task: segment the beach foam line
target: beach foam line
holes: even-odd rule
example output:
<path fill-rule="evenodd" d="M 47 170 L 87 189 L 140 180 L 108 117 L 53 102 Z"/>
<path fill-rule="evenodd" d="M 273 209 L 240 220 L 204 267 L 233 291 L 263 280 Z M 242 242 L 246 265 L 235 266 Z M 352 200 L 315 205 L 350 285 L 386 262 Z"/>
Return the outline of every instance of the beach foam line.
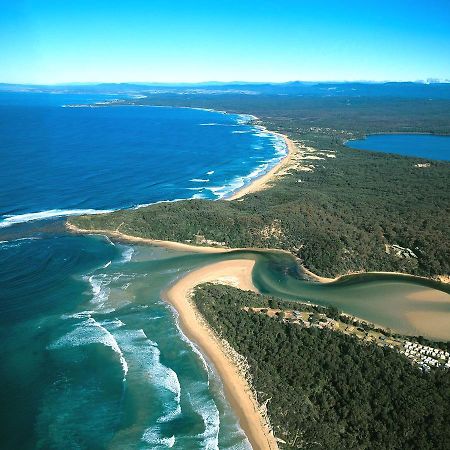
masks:
<path fill-rule="evenodd" d="M 252 271 L 256 261 L 244 260 L 230 260 L 211 264 L 193 271 L 179 279 L 164 292 L 163 297 L 177 310 L 180 327 L 188 339 L 195 342 L 215 368 L 222 381 L 226 395 L 237 415 L 242 428 L 255 449 L 278 449 L 276 442 L 270 431 L 270 425 L 261 414 L 259 406 L 247 378 L 236 363 L 236 354 L 213 332 L 205 320 L 200 316 L 196 307 L 191 298 L 192 289 L 199 284 L 207 282 L 223 282 L 224 276 L 236 279 L 240 288 L 246 290 L 255 290 L 252 280 Z M 216 431 L 220 424 L 219 419 L 211 409 L 206 418 L 202 416 L 208 429 L 201 435 L 209 444 L 216 445 Z M 208 409 L 214 405 L 204 404 L 204 409 Z M 190 401 L 198 401 L 197 396 Z M 193 405 L 195 410 L 197 405 Z"/>
<path fill-rule="evenodd" d="M 219 199 L 223 199 L 231 195 L 247 185 L 251 184 L 252 181 L 267 172 L 273 164 L 275 166 L 279 160 L 278 157 L 271 160 L 264 162 L 254 169 L 253 171 L 246 175 L 239 175 L 232 179 L 229 183 L 219 186 L 215 186 L 205 187 L 204 189 L 209 191 Z"/>
<path fill-rule="evenodd" d="M 50 210 L 32 213 L 28 213 L 16 215 L 6 215 L 1 219 L 0 224 L 0 228 L 5 228 L 16 224 L 39 220 L 43 220 L 52 218 L 78 215 L 91 214 L 103 214 L 112 212 L 113 210 L 80 209 L 69 209 L 65 210 L 61 209 L 54 209 Z"/>
<path fill-rule="evenodd" d="M 172 203 L 187 200 L 187 198 L 175 198 L 177 199 L 167 200 L 160 200 L 155 202 L 140 204 L 136 205 L 128 209 L 138 209 L 153 205 L 157 204 L 166 203 Z"/>

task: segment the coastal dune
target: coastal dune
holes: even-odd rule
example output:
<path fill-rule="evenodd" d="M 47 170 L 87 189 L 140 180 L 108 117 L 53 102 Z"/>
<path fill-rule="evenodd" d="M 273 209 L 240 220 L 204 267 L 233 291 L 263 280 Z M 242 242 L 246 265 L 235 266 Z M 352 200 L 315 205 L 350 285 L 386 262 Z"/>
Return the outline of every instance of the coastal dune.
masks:
<path fill-rule="evenodd" d="M 251 387 L 246 379 L 245 375 L 236 363 L 236 359 L 231 349 L 215 335 L 198 311 L 191 298 L 193 290 L 197 285 L 208 282 L 227 284 L 246 290 L 257 291 L 252 281 L 252 271 L 256 261 L 242 259 L 218 262 L 193 271 L 178 280 L 164 292 L 164 298 L 178 311 L 181 328 L 188 338 L 197 344 L 214 366 L 222 380 L 227 398 L 238 416 L 240 424 L 254 449 L 264 449 L 269 450 L 278 448 L 276 441 L 264 416 L 261 412 Z"/>

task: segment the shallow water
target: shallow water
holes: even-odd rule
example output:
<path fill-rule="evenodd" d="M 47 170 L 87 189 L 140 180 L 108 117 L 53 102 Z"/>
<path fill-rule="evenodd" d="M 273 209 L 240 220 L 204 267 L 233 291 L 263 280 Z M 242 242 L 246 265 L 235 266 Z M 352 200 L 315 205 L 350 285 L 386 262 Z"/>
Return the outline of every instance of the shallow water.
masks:
<path fill-rule="evenodd" d="M 217 376 L 198 351 L 180 332 L 174 312 L 161 298 L 161 290 L 182 273 L 204 262 L 201 255 L 188 255 L 158 248 L 117 245 L 102 237 L 58 235 L 41 233 L 34 238 L 0 244 L 0 281 L 2 288 L 0 311 L 2 354 L 0 381 L 5 387 L 0 414 L 0 448 L 128 448 L 151 449 L 172 447 L 185 449 L 208 448 L 248 448 L 248 443 L 233 412 L 224 398 L 222 386 Z M 11 266 L 4 263 L 16 260 L 18 255 L 29 260 L 29 265 Z"/>
<path fill-rule="evenodd" d="M 403 334 L 420 335 L 439 340 L 450 340 L 450 287 L 433 281 L 399 275 L 365 274 L 349 276 L 332 283 L 316 283 L 305 280 L 292 257 L 278 253 L 263 253 L 258 258 L 254 273 L 254 283 L 261 292 L 278 296 L 286 299 L 305 301 L 325 306 L 332 305 L 345 312 Z"/>
<path fill-rule="evenodd" d="M 351 148 L 365 150 L 387 153 L 391 153 L 406 156 L 420 157 L 425 159 L 450 161 L 450 136 L 443 136 L 427 134 L 377 134 L 375 135 L 370 135 L 363 139 L 351 140 L 347 141 L 346 145 Z"/>
<path fill-rule="evenodd" d="M 246 448 L 248 443 L 223 395 L 221 383 L 195 347 L 180 333 L 174 313 L 161 298 L 160 291 L 181 273 L 202 262 L 197 256 L 181 255 L 165 250 L 115 245 L 106 238 L 68 235 L 55 217 L 91 211 L 96 212 L 182 198 L 222 198 L 274 165 L 287 152 L 283 141 L 248 123 L 249 117 L 192 109 L 117 107 L 62 107 L 68 105 L 93 103 L 105 100 L 103 96 L 0 93 L 0 156 L 4 167 L 0 195 L 0 327 L 1 351 L 0 382 L 3 387 L 0 415 L 0 449 L 55 448 L 230 448 Z"/>

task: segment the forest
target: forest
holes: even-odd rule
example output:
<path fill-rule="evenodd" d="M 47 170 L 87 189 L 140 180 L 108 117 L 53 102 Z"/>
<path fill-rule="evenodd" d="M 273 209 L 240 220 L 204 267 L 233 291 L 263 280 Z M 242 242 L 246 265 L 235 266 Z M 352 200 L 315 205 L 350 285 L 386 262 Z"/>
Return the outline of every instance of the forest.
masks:
<path fill-rule="evenodd" d="M 276 437 L 283 440 L 282 449 L 401 449 L 449 449 L 450 443 L 450 373 L 443 369 L 433 369 L 427 373 L 423 372 L 394 350 L 366 343 L 342 333 L 314 328 L 302 328 L 295 324 L 283 322 L 280 318 L 244 311 L 243 307 L 283 307 L 283 302 L 278 299 L 240 290 L 229 286 L 206 284 L 197 288 L 193 297 L 195 304 L 217 335 L 227 340 L 236 351 L 248 360 L 253 386 L 260 404 L 268 400 L 267 411 Z"/>
<path fill-rule="evenodd" d="M 450 163 L 379 153 L 354 150 L 344 146 L 345 140 L 371 132 L 418 131 L 437 133 L 450 133 L 450 101 L 442 99 L 380 98 L 307 97 L 256 95 L 156 95 L 132 102 L 144 104 L 207 107 L 257 115 L 260 123 L 272 130 L 284 133 L 297 142 L 321 151 L 332 151 L 336 157 L 314 161 L 314 170 L 310 172 L 292 169 L 289 174 L 276 180 L 270 189 L 247 195 L 241 201 L 225 201 L 191 200 L 152 205 L 136 210 L 119 211 L 112 214 L 71 218 L 70 222 L 82 228 L 95 229 L 115 229 L 120 225 L 120 232 L 141 237 L 197 243 L 200 237 L 235 247 L 279 248 L 290 251 L 310 270 L 322 276 L 336 276 L 357 271 L 395 271 L 430 277 L 450 274 Z M 397 245 L 414 251 L 415 258 L 399 257 L 386 251 L 388 245 Z M 275 226 L 279 232 L 268 235 L 265 231 Z M 416 164 L 430 164 L 421 168 Z"/>

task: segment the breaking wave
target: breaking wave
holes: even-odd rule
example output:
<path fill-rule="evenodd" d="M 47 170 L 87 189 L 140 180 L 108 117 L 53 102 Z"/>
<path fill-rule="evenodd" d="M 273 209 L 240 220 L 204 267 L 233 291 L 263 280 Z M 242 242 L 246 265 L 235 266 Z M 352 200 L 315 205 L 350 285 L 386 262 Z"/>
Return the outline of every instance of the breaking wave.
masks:
<path fill-rule="evenodd" d="M 118 356 L 123 372 L 123 381 L 125 381 L 128 371 L 128 364 L 121 349 L 113 335 L 100 323 L 93 318 L 90 311 L 79 313 L 65 318 L 71 318 L 84 319 L 83 321 L 74 325 L 74 329 L 50 344 L 48 348 L 51 350 L 67 347 L 74 347 L 92 344 L 101 344 L 111 348 Z"/>
<path fill-rule="evenodd" d="M 53 218 L 77 215 L 90 214 L 102 214 L 111 212 L 114 210 L 106 210 L 84 209 L 69 209 L 65 210 L 59 209 L 50 210 L 33 213 L 29 213 L 17 215 L 6 215 L 1 219 L 0 224 L 0 228 L 4 228 L 16 224 L 39 220 L 49 219 Z"/>

